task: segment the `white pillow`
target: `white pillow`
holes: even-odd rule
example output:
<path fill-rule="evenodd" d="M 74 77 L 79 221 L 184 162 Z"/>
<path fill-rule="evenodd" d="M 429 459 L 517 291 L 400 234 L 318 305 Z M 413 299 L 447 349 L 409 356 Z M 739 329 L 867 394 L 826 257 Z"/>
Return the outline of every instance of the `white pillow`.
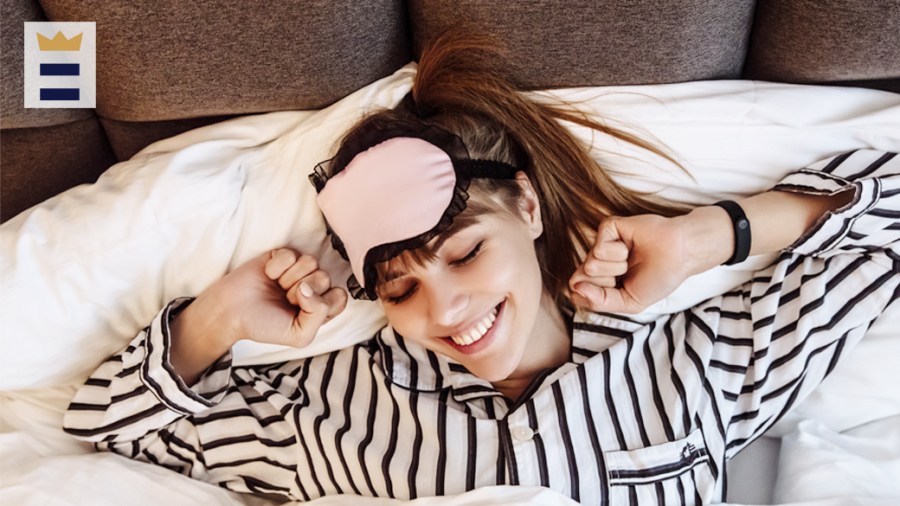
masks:
<path fill-rule="evenodd" d="M 330 247 L 307 175 L 315 164 L 331 156 L 339 136 L 367 111 L 396 105 L 410 88 L 416 65 L 408 64 L 393 75 L 372 84 L 321 111 L 281 112 L 239 118 L 194 130 L 154 144 L 107 171 L 96 184 L 76 187 L 35 207 L 0 226 L 0 326 L 0 390 L 32 388 L 83 380 L 100 362 L 123 347 L 167 301 L 177 296 L 195 295 L 233 267 L 262 252 L 286 244 L 318 255 L 324 267 L 341 283 L 351 274 L 349 268 Z M 555 96 L 584 103 L 584 107 L 669 146 L 697 179 L 693 181 L 663 161 L 600 134 L 595 137 L 596 157 L 621 174 L 620 180 L 633 188 L 659 190 L 674 199 L 698 203 L 764 190 L 785 173 L 841 151 L 861 147 L 900 149 L 900 96 L 871 90 L 789 85 L 746 81 L 712 81 L 668 85 L 572 89 L 530 93 L 536 98 Z M 325 326 L 313 344 L 302 350 L 239 342 L 235 349 L 237 364 L 265 363 L 325 352 L 369 338 L 385 322 L 376 304 L 352 300 L 345 313 Z M 649 311 L 648 315 L 687 307 L 741 283 L 765 258 L 741 266 L 716 269 L 696 279 Z M 589 140 L 589 132 L 575 130 Z"/>
<path fill-rule="evenodd" d="M 415 67 L 410 65 L 318 112 L 281 112 L 238 118 L 185 133 L 150 145 L 128 161 L 112 166 L 95 184 L 78 186 L 23 213 L 0 227 L 2 339 L 0 345 L 0 390 L 56 385 L 85 378 L 108 356 L 120 350 L 173 297 L 195 295 L 236 266 L 265 251 L 285 244 L 316 255 L 336 280 L 345 281 L 351 270 L 330 247 L 308 175 L 315 164 L 329 157 L 338 137 L 369 109 L 394 106 L 409 89 Z M 345 313 L 350 316 L 327 323 L 314 343 L 302 351 L 242 341 L 235 348 L 236 363 L 273 361 L 330 351 L 368 338 L 385 323 L 378 307 L 370 302 L 351 301 Z"/>

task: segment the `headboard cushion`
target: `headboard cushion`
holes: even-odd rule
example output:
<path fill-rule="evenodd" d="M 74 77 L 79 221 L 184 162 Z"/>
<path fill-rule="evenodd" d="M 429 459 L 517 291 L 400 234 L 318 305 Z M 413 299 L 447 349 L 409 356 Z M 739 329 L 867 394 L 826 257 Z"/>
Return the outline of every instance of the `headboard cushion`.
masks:
<path fill-rule="evenodd" d="M 56 125 L 95 117 L 94 111 L 89 109 L 24 108 L 24 50 L 22 42 L 24 38 L 24 22 L 43 22 L 47 20 L 38 3 L 27 1 L 5 1 L 0 4 L 0 32 L 3 44 L 0 53 L 0 66 L 3 76 L 0 83 L 0 125 L 3 129 L 36 127 Z"/>
<path fill-rule="evenodd" d="M 757 0 L 757 8 L 745 74 L 747 78 L 799 83 L 844 82 L 872 82 L 873 86 L 900 92 L 900 0 Z"/>
<path fill-rule="evenodd" d="M 97 20 L 97 112 L 101 117 L 124 121 L 150 121 L 283 110 L 321 108 L 396 70 L 410 59 L 404 2 L 400 0 L 318 0 L 266 3 L 254 8 L 242 0 L 227 0 L 212 2 L 181 2 L 167 5 L 124 2 L 85 3 L 78 0 L 48 0 L 41 2 L 48 18 L 57 21 Z"/>
<path fill-rule="evenodd" d="M 671 0 L 659 2 L 634 2 L 579 0 L 564 2 L 546 2 L 534 1 L 506 2 L 419 0 L 409 4 L 414 49 L 417 55 L 429 39 L 463 19 L 476 30 L 496 35 L 508 44 L 513 75 L 521 86 L 531 89 L 577 86 L 667 83 L 697 80 L 740 77 L 752 21 L 755 0 Z"/>

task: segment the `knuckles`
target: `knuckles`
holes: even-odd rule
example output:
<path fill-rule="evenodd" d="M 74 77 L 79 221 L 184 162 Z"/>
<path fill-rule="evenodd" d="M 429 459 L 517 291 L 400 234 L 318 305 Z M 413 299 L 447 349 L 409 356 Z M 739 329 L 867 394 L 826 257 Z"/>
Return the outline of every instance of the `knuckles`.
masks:
<path fill-rule="evenodd" d="M 303 271 L 308 272 L 313 272 L 318 270 L 319 266 L 318 261 L 316 257 L 312 255 L 307 255 L 305 254 L 295 261 Z"/>
<path fill-rule="evenodd" d="M 331 286 L 331 281 L 330 277 L 326 271 L 320 269 L 314 271 L 303 280 L 310 284 L 314 291 L 318 293 L 322 293 L 328 290 Z"/>

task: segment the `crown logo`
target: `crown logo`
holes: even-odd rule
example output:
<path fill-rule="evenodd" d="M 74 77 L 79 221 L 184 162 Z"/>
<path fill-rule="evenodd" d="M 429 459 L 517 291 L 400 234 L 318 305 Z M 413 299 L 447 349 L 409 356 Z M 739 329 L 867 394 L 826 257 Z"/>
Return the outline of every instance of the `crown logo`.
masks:
<path fill-rule="evenodd" d="M 83 33 L 78 34 L 69 39 L 66 38 L 60 30 L 55 36 L 51 39 L 39 33 L 37 35 L 40 51 L 79 51 L 82 40 Z"/>

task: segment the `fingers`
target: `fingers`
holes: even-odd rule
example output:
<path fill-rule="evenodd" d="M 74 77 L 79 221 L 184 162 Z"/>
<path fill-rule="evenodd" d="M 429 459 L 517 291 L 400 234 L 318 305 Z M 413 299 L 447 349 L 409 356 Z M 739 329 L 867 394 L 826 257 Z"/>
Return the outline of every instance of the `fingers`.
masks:
<path fill-rule="evenodd" d="M 287 248 L 281 248 L 271 252 L 265 267 L 266 276 L 275 281 L 284 291 L 289 303 L 300 308 L 299 318 L 304 319 L 303 323 L 317 327 L 340 313 L 346 307 L 348 296 L 345 290 L 332 286 L 330 275 L 319 267 L 316 257 L 308 254 L 299 254 Z"/>
<path fill-rule="evenodd" d="M 347 291 L 338 287 L 332 287 L 322 295 L 323 300 L 327 303 L 329 308 L 326 320 L 326 322 L 330 320 L 342 312 L 346 307 L 348 300 L 348 295 Z"/>
<path fill-rule="evenodd" d="M 330 287 L 321 292 L 312 287 L 325 285 L 312 280 L 325 271 L 317 271 L 298 282 L 286 292 L 289 300 L 297 309 L 292 325 L 293 345 L 300 347 L 308 345 L 315 337 L 322 325 L 341 313 L 346 306 L 348 298 L 347 292 L 339 287 Z M 326 274 L 325 279 L 331 286 Z"/>
<path fill-rule="evenodd" d="M 327 272 L 320 269 L 314 271 L 309 274 L 298 279 L 292 284 L 284 288 L 289 302 L 295 305 L 301 305 L 300 300 L 302 297 L 301 290 L 303 285 L 307 286 L 310 293 L 305 295 L 310 298 L 313 294 L 318 295 L 323 294 L 331 288 L 331 279 Z M 279 284 L 281 284 L 284 277 L 279 279 Z M 288 285 L 285 281 L 283 284 Z"/>
<path fill-rule="evenodd" d="M 569 285 L 571 289 L 575 290 L 575 285 L 580 282 L 589 282 L 601 286 L 615 286 L 618 277 L 625 275 L 628 270 L 628 250 L 624 243 L 618 242 L 613 242 L 595 246 L 591 253 L 579 267 L 570 279 Z"/>
<path fill-rule="evenodd" d="M 622 218 L 613 216 L 605 219 L 599 224 L 596 244 L 600 244 L 608 242 L 622 241 L 622 236 L 618 226 Z"/>
<path fill-rule="evenodd" d="M 574 303 L 595 311 L 624 311 L 623 307 L 631 307 L 626 293 L 621 290 L 620 279 L 628 273 L 629 248 L 623 240 L 618 225 L 620 218 L 613 217 L 605 220 L 600 224 L 594 245 L 588 253 L 586 258 L 569 280 L 569 285 Z"/>
<path fill-rule="evenodd" d="M 612 240 L 610 241 L 601 241 L 594 245 L 591 251 L 591 257 L 599 261 L 612 262 L 622 262 L 626 261 L 629 255 L 629 250 L 626 244 L 620 240 Z"/>
<path fill-rule="evenodd" d="M 313 255 L 299 255 L 290 249 L 282 248 L 271 252 L 270 257 L 265 266 L 265 273 L 268 278 L 273 280 L 277 280 L 282 289 L 287 290 L 294 285 L 302 278 L 310 274 L 318 269 L 318 261 Z"/>
<path fill-rule="evenodd" d="M 618 220 L 615 218 L 604 220 L 598 229 L 598 234 L 594 245 L 588 253 L 586 258 L 569 280 L 569 287 L 574 292 L 579 292 L 578 286 L 586 283 L 602 288 L 609 288 L 616 287 L 618 279 L 626 274 L 628 269 L 629 248 L 621 238 L 616 224 Z M 580 295 L 587 296 L 583 291 Z"/>
<path fill-rule="evenodd" d="M 316 291 L 302 280 L 294 292 L 298 298 L 298 304 L 301 313 L 324 313 L 324 318 L 323 322 L 326 322 L 339 314 L 345 309 L 348 299 L 348 295 L 346 290 L 336 287 L 332 287 L 322 292 Z"/>
<path fill-rule="evenodd" d="M 599 311 L 619 313 L 639 313 L 644 308 L 627 291 L 621 288 L 596 286 L 590 283 L 579 283 L 577 286 L 577 291 L 573 292 L 572 297 L 575 304 L 593 311 Z"/>
<path fill-rule="evenodd" d="M 597 260 L 604 262 L 622 262 L 626 261 L 629 255 L 629 249 L 625 242 L 618 225 L 622 223 L 622 219 L 617 217 L 612 217 L 603 221 L 598 228 L 597 238 L 589 256 Z"/>
<path fill-rule="evenodd" d="M 623 275 L 628 270 L 627 256 L 625 260 L 617 261 L 600 260 L 593 256 L 589 256 L 585 261 L 582 266 L 585 275 L 592 277 L 613 277 Z M 625 254 L 627 255 L 627 250 Z"/>
<path fill-rule="evenodd" d="M 276 280 L 296 261 L 297 257 L 296 253 L 289 249 L 282 248 L 273 250 L 268 254 L 269 257 L 265 264 L 264 271 L 267 277 L 272 280 Z"/>
<path fill-rule="evenodd" d="M 321 326 L 343 311 L 348 299 L 347 292 L 339 287 L 332 287 L 322 293 L 316 293 L 306 282 L 300 281 L 297 289 L 292 291 L 296 293 L 299 300 L 299 310 L 294 322 L 295 329 L 302 343 L 307 343 L 313 339 Z"/>

